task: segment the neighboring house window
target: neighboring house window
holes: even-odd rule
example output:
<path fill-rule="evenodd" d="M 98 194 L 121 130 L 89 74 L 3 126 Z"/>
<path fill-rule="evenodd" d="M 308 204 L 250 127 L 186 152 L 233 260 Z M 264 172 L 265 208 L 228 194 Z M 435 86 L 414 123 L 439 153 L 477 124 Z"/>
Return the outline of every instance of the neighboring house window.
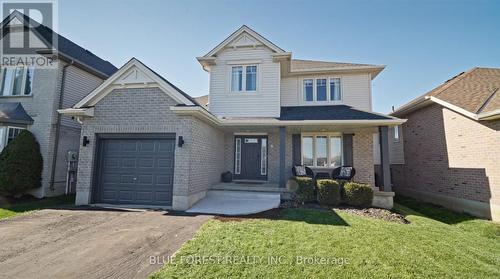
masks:
<path fill-rule="evenodd" d="M 257 66 L 247 66 L 246 69 L 246 91 L 256 91 L 256 89 L 257 83 L 256 85 L 257 79 Z"/>
<path fill-rule="evenodd" d="M 340 101 L 341 99 L 341 93 L 340 78 L 331 78 L 330 81 L 330 100 L 333 101 Z"/>
<path fill-rule="evenodd" d="M 307 166 L 324 167 L 338 167 L 342 165 L 342 138 L 340 135 L 332 134 L 315 134 L 311 135 L 302 135 L 302 164 Z"/>
<path fill-rule="evenodd" d="M 16 68 L 4 68 L 1 72 L 1 79 L 0 96 L 26 96 L 32 94 L 33 85 L 34 69 L 30 67 L 18 67 Z"/>
<path fill-rule="evenodd" d="M 313 80 L 311 79 L 305 79 L 303 82 L 303 86 L 304 86 L 303 90 L 304 94 L 304 101 L 313 101 Z"/>
<path fill-rule="evenodd" d="M 267 139 L 265 138 L 263 138 L 261 144 L 261 175 L 266 175 L 267 173 Z"/>
<path fill-rule="evenodd" d="M 400 138 L 399 133 L 399 126 L 394 126 L 393 137 L 395 142 L 399 142 Z"/>
<path fill-rule="evenodd" d="M 327 90 L 326 79 L 317 79 L 316 82 L 317 101 L 326 101 L 327 99 Z"/>
<path fill-rule="evenodd" d="M 22 130 L 24 130 L 24 128 L 20 128 L 10 127 L 8 129 L 7 144 L 9 143 L 17 137 Z"/>
<path fill-rule="evenodd" d="M 241 172 L 241 138 L 236 138 L 235 145 L 235 174 L 240 174 Z"/>
<path fill-rule="evenodd" d="M 257 65 L 250 65 L 246 66 L 233 66 L 231 69 L 231 92 L 240 92 L 244 91 L 248 92 L 252 92 L 257 90 Z"/>
<path fill-rule="evenodd" d="M 342 97 L 341 86 L 341 78 L 319 78 L 315 79 L 303 79 L 303 100 L 307 102 L 312 102 L 337 101 L 341 101 Z"/>
<path fill-rule="evenodd" d="M 2 126 L 4 127 L 0 127 L 0 152 L 2 151 L 4 147 L 19 135 L 20 132 L 26 128 L 16 127 L 8 127 Z"/>

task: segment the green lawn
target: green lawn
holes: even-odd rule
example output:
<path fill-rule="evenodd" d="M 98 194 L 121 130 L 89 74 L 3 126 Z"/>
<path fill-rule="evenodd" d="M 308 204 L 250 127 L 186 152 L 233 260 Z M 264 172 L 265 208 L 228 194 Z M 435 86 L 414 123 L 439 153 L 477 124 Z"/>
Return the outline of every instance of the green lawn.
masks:
<path fill-rule="evenodd" d="M 406 214 L 412 224 L 397 224 L 342 212 L 319 211 L 310 209 L 285 209 L 277 220 L 259 219 L 224 222 L 213 220 L 206 223 L 192 240 L 188 241 L 179 251 L 172 262 L 167 264 L 158 272 L 152 275 L 152 278 L 310 278 L 454 278 L 500 278 L 500 225 L 483 220 L 474 219 L 467 215 L 457 214 L 429 205 L 422 205 L 410 199 L 400 199 L 396 209 Z M 296 257 L 324 260 L 324 262 L 305 263 Z M 268 263 L 269 256 L 274 256 L 275 262 Z"/>
<path fill-rule="evenodd" d="M 54 207 L 62 205 L 69 205 L 74 203 L 75 195 L 70 195 L 68 196 L 63 196 L 50 198 L 46 198 L 34 201 L 18 203 L 11 205 L 4 206 L 0 206 L 0 219 L 8 218 L 19 214 L 41 209 Z"/>

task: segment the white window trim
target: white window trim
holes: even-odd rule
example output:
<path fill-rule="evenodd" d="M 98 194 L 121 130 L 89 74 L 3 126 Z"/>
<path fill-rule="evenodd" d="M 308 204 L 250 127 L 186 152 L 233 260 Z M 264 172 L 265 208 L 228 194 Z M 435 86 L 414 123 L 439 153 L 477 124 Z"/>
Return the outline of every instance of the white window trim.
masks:
<path fill-rule="evenodd" d="M 23 75 L 21 89 L 21 94 L 19 95 L 13 95 L 14 82 L 15 74 L 15 70 L 19 67 L 15 67 L 10 69 L 14 69 L 14 74 L 11 78 L 11 82 L 9 92 L 8 90 L 8 95 L 1 95 L 4 93 L 0 91 L 0 97 L 21 97 L 25 96 L 28 97 L 33 95 L 33 91 L 32 89 L 29 95 L 25 95 L 24 93 L 26 88 L 25 89 L 26 84 L 27 72 L 30 67 L 22 67 L 20 68 L 23 68 Z M 0 72 L 0 89 L 1 91 L 4 82 L 3 78 L 4 74 L 4 72 L 6 68 L 2 68 Z M 34 79 L 35 73 L 34 69 L 33 68 L 32 84 Z"/>
<path fill-rule="evenodd" d="M 400 129 L 399 127 L 401 126 L 394 126 L 393 129 L 393 141 L 395 142 L 399 142 L 400 140 Z M 396 136 L 397 133 L 397 138 Z"/>
<path fill-rule="evenodd" d="M 260 78 L 260 69 L 259 64 L 228 64 L 229 66 L 229 71 L 228 69 L 229 75 L 229 92 L 233 94 L 251 94 L 253 95 L 259 92 Z M 256 90 L 246 90 L 246 68 L 250 66 L 255 66 L 256 68 Z M 233 67 L 242 67 L 242 90 L 240 91 L 234 91 L 232 85 L 233 79 L 232 75 L 232 71 Z"/>
<path fill-rule="evenodd" d="M 234 173 L 237 174 L 241 174 L 241 150 L 242 144 L 241 137 L 240 139 L 239 137 L 235 139 L 235 166 Z"/>
<path fill-rule="evenodd" d="M 301 164 L 304 165 L 303 158 L 304 158 L 303 149 L 304 151 L 303 144 L 303 138 L 306 137 L 313 137 L 312 144 L 313 159 L 313 163 L 312 167 L 319 168 L 332 168 L 331 166 L 330 157 L 331 153 L 330 152 L 330 137 L 340 137 L 341 141 L 341 164 L 344 165 L 344 161 L 343 142 L 343 134 L 341 133 L 317 132 L 319 133 L 302 133 L 301 136 Z M 327 141 L 327 162 L 328 166 L 317 166 L 316 145 L 316 137 L 319 136 L 327 136 L 328 140 Z"/>
<path fill-rule="evenodd" d="M 312 104 L 316 105 L 325 104 L 342 104 L 344 96 L 344 88 L 343 81 L 341 76 L 319 76 L 317 77 L 306 77 L 302 78 L 301 89 L 302 92 L 301 99 L 302 104 Z M 327 100 L 323 101 L 317 101 L 317 80 L 326 78 L 326 88 Z M 340 79 L 340 100 L 331 100 L 331 92 L 330 83 L 331 79 Z M 313 80 L 313 101 L 305 101 L 305 88 L 304 84 L 305 80 Z"/>

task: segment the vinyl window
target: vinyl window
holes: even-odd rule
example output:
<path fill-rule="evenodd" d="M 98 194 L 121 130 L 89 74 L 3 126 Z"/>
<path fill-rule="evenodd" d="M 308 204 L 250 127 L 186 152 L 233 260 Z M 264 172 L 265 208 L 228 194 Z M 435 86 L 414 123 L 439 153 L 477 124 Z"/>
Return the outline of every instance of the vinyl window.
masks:
<path fill-rule="evenodd" d="M 266 138 L 262 138 L 261 143 L 261 175 L 266 175 L 267 173 L 267 140 Z"/>
<path fill-rule="evenodd" d="M 34 70 L 32 67 L 18 67 L 14 68 L 5 68 L 1 70 L 0 75 L 1 76 L 0 83 L 0 96 L 27 96 L 32 95 L 33 86 Z"/>
<path fill-rule="evenodd" d="M 313 78 L 303 79 L 303 90 L 302 88 L 303 95 L 303 101 L 308 102 L 338 102 L 342 100 L 342 92 L 341 79 L 337 77 L 335 78 Z"/>
<path fill-rule="evenodd" d="M 342 154 L 342 136 L 338 134 L 321 133 L 317 134 L 308 134 L 302 135 L 302 164 L 307 166 L 322 167 L 337 167 L 341 166 L 343 161 Z"/>
<path fill-rule="evenodd" d="M 400 138 L 399 131 L 399 126 L 395 126 L 394 125 L 393 130 L 394 128 L 393 135 L 394 142 L 399 142 Z"/>
<path fill-rule="evenodd" d="M 249 65 L 243 66 L 235 66 L 231 67 L 231 92 L 252 92 L 257 91 L 257 65 Z"/>

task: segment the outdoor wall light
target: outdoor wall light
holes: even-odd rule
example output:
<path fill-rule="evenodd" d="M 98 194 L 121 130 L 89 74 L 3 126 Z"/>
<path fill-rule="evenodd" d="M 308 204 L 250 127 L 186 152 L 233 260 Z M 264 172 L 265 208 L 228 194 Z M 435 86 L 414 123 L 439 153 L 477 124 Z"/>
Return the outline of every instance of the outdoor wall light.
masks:
<path fill-rule="evenodd" d="M 180 147 L 182 147 L 184 143 L 183 136 L 179 136 L 178 139 L 178 147 L 182 148 Z"/>
<path fill-rule="evenodd" d="M 82 142 L 82 146 L 84 146 L 84 148 L 87 144 L 91 143 L 90 142 L 87 136 L 83 136 Z"/>

